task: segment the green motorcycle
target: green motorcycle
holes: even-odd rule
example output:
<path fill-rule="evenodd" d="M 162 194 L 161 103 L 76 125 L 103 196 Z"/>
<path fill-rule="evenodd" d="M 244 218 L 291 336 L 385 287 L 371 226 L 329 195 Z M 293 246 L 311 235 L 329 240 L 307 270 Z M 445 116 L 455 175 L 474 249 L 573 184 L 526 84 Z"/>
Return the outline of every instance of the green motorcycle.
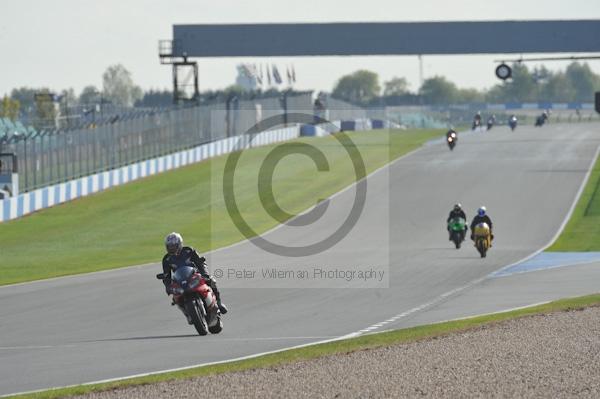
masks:
<path fill-rule="evenodd" d="M 462 218 L 458 217 L 450 220 L 448 226 L 450 233 L 450 238 L 455 243 L 456 249 L 460 249 L 461 243 L 465 240 L 466 228 L 466 221 Z"/>

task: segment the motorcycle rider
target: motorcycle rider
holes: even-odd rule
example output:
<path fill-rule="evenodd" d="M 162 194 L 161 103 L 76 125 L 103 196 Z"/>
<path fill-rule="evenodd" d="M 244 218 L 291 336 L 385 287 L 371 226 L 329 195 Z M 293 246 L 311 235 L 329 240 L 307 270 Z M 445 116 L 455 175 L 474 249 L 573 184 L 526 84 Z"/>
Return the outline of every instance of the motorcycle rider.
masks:
<path fill-rule="evenodd" d="M 466 222 L 467 218 L 466 215 L 462 208 L 462 204 L 458 203 L 456 204 L 455 204 L 452 210 L 451 210 L 447 219 L 447 228 L 449 235 L 449 240 L 452 240 L 452 236 L 449 224 L 451 220 L 455 219 L 456 218 L 461 218 L 465 220 Z M 468 228 L 465 223 L 465 236 L 468 229 Z"/>
<path fill-rule="evenodd" d="M 478 110 L 476 114 L 474 117 L 473 121 L 473 125 L 472 129 L 473 131 L 476 127 L 481 126 L 481 112 L 479 111 Z"/>
<path fill-rule="evenodd" d="M 480 223 L 485 223 L 489 226 L 490 230 L 490 239 L 493 240 L 494 238 L 493 232 L 492 228 L 493 228 L 492 222 L 490 218 L 487 214 L 486 206 L 481 206 L 478 210 L 470 225 L 471 229 L 471 237 L 470 235 L 471 240 L 474 240 L 474 227 Z"/>
<path fill-rule="evenodd" d="M 511 114 L 511 115 L 508 120 L 508 124 L 511 129 L 513 130 L 516 128 L 518 120 L 515 114 Z"/>
<path fill-rule="evenodd" d="M 495 124 L 496 120 L 496 119 L 495 115 L 492 115 L 488 118 L 487 123 L 487 130 L 491 129 L 491 127 Z"/>
<path fill-rule="evenodd" d="M 183 246 L 183 238 L 178 232 L 171 232 L 165 239 L 165 245 L 167 252 L 164 256 L 162 262 L 163 272 L 165 276 L 163 280 L 167 295 L 170 295 L 171 273 L 180 266 L 185 265 L 195 267 L 213 291 L 216 297 L 219 310 L 223 314 L 227 314 L 227 307 L 222 303 L 220 293 L 217 286 L 216 281 L 213 277 L 209 275 L 205 257 L 200 257 L 198 253 L 193 247 Z"/>
<path fill-rule="evenodd" d="M 450 147 L 451 150 L 453 147 L 453 145 L 455 145 L 458 138 L 457 132 L 452 128 L 451 128 L 447 131 L 446 136 L 446 142 Z M 451 139 L 452 135 L 453 137 L 451 141 Z"/>

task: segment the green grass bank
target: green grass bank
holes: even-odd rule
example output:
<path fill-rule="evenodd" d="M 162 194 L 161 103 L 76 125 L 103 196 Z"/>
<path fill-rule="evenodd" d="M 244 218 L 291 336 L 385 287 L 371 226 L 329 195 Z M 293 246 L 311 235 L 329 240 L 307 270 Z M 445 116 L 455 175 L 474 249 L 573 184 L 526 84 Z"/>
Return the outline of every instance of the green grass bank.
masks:
<path fill-rule="evenodd" d="M 227 155 L 216 158 L 150 177 L 35 213 L 20 219 L 0 224 L 0 285 L 15 283 L 160 261 L 163 254 L 163 237 L 171 231 L 181 232 L 186 242 L 204 251 L 221 247 L 244 239 L 231 220 L 224 205 L 222 181 Z M 234 189 L 236 199 L 242 215 L 257 233 L 263 233 L 278 224 L 264 209 L 275 209 L 276 204 L 290 214 L 296 214 L 312 206 L 320 198 L 326 198 L 355 181 L 352 163 L 345 148 L 332 136 L 320 138 L 300 138 L 292 142 L 309 144 L 322 152 L 328 161 L 329 172 L 319 172 L 313 160 L 301 153 L 285 156 L 275 167 L 273 175 L 273 192 L 276 203 L 267 201 L 263 208 L 258 195 L 259 166 L 276 145 L 267 146 L 244 151 L 235 172 Z M 444 130 L 376 131 L 351 133 L 347 135 L 356 146 L 369 173 L 392 160 L 421 146 L 424 142 L 441 135 Z"/>

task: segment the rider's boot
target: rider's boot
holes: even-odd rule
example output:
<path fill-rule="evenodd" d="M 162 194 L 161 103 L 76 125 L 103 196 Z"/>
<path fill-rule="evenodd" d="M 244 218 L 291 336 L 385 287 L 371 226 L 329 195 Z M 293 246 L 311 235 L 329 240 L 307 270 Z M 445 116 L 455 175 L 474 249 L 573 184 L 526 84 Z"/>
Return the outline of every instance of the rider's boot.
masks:
<path fill-rule="evenodd" d="M 210 285 L 216 297 L 217 301 L 217 305 L 221 314 L 225 315 L 228 311 L 227 307 L 222 303 L 220 293 L 217 286 L 216 281 L 213 277 L 208 280 L 210 281 Z"/>

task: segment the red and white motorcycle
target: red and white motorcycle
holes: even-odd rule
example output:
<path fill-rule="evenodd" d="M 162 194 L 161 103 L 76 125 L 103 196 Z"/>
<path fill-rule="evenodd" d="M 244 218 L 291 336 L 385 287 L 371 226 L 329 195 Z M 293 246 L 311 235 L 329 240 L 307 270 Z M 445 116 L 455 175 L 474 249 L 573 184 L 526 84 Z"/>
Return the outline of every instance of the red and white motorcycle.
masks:
<path fill-rule="evenodd" d="M 180 266 L 174 272 L 172 276 L 172 282 L 169 287 L 170 291 L 173 295 L 173 304 L 178 306 L 186 316 L 189 322 L 194 325 L 199 335 L 206 336 L 208 332 L 215 334 L 221 332 L 223 325 L 215 294 L 206 281 L 195 268 L 188 266 Z M 157 279 L 163 280 L 165 277 L 164 272 L 156 275 Z"/>

